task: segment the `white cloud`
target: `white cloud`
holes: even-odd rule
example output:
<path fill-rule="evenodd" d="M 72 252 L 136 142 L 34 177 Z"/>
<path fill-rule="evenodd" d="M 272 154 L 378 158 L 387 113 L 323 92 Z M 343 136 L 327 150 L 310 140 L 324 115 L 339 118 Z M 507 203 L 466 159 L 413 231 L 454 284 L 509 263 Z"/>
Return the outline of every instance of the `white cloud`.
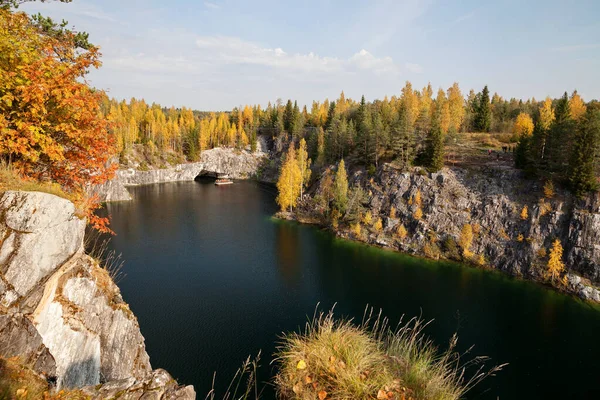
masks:
<path fill-rule="evenodd" d="M 196 45 L 202 50 L 206 52 L 206 56 L 211 58 L 215 63 L 219 61 L 231 64 L 246 64 L 259 65 L 278 68 L 297 70 L 308 72 L 332 72 L 341 70 L 341 60 L 333 57 L 321 57 L 313 53 L 303 54 L 289 54 L 280 48 L 270 48 L 262 47 L 257 44 L 234 37 L 218 36 L 205 36 L 196 38 Z"/>
<path fill-rule="evenodd" d="M 206 56 L 211 58 L 215 62 L 219 61 L 231 64 L 243 64 L 260 65 L 285 70 L 308 72 L 337 73 L 346 72 L 352 72 L 357 69 L 382 74 L 386 73 L 397 74 L 400 70 L 391 57 L 378 58 L 364 49 L 347 59 L 343 59 L 336 57 L 322 57 L 312 52 L 305 54 L 296 53 L 291 55 L 280 48 L 271 48 L 263 47 L 257 44 L 234 37 L 218 36 L 205 36 L 196 38 L 196 45 L 202 50 L 206 52 Z"/>
<path fill-rule="evenodd" d="M 198 70 L 199 65 L 184 57 L 168 57 L 162 54 L 156 55 L 147 55 L 143 53 L 133 55 L 126 55 L 118 57 L 104 59 L 105 66 L 115 69 L 126 71 L 134 71 L 158 73 L 179 73 L 181 72 L 192 73 Z"/>
<path fill-rule="evenodd" d="M 363 48 L 361 51 L 355 54 L 349 59 L 350 63 L 356 65 L 359 69 L 364 70 L 370 70 L 376 73 L 380 74 L 387 73 L 391 73 L 395 74 L 399 72 L 399 69 L 392 59 L 391 57 L 378 58 Z"/>
<path fill-rule="evenodd" d="M 207 1 L 203 3 L 205 7 L 209 8 L 210 9 L 218 9 L 221 7 L 217 4 L 212 2 L 210 2 Z"/>

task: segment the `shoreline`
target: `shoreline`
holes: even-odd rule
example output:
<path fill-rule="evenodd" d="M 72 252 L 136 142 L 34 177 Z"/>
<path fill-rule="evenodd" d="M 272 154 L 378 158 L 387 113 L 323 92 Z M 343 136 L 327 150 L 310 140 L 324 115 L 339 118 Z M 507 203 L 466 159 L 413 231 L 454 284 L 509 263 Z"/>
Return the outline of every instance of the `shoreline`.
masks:
<path fill-rule="evenodd" d="M 346 230 L 335 229 L 325 224 L 316 217 L 310 218 L 304 218 L 295 214 L 294 212 L 286 212 L 278 211 L 271 217 L 278 220 L 289 222 L 315 227 L 332 235 L 334 238 L 343 240 L 349 243 L 364 245 L 370 248 L 382 250 L 409 257 L 425 260 L 432 262 L 444 262 L 451 263 L 461 268 L 469 268 L 477 270 L 498 273 L 505 277 L 519 281 L 532 283 L 549 290 L 578 300 L 599 310 L 600 302 L 593 299 L 581 296 L 580 293 L 568 286 L 561 287 L 557 287 L 545 280 L 532 276 L 516 275 L 490 265 L 478 265 L 472 262 L 455 260 L 441 256 L 433 258 L 421 253 L 404 251 L 397 246 L 387 245 L 378 241 L 372 242 L 368 240 L 372 237 L 368 234 L 365 241 L 365 236 L 357 238 Z M 598 287 L 583 284 L 593 290 L 599 291 Z M 568 271 L 566 276 L 580 277 Z M 395 243 L 398 239 L 389 238 Z"/>

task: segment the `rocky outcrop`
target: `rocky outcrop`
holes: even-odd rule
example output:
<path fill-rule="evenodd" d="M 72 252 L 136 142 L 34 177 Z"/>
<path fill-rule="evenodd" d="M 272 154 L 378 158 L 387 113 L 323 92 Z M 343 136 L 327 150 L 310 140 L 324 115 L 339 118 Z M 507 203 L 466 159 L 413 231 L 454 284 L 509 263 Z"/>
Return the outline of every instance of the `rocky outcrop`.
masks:
<path fill-rule="evenodd" d="M 123 169 L 117 171 L 114 179 L 104 184 L 92 188 L 92 192 L 98 195 L 100 201 L 122 201 L 131 200 L 131 196 L 125 187 L 158 183 L 184 181 L 193 181 L 196 177 L 207 176 L 227 176 L 232 179 L 240 179 L 259 178 L 259 174 L 262 164 L 268 161 L 266 153 L 262 151 L 264 144 L 262 144 L 257 152 L 253 153 L 246 150 L 239 150 L 228 148 L 216 148 L 202 152 L 199 162 L 182 164 L 168 168 L 139 170 L 139 166 L 135 168 Z"/>
<path fill-rule="evenodd" d="M 600 301 L 600 292 L 594 285 L 600 284 L 600 201 L 597 195 L 583 202 L 562 191 L 550 199 L 544 199 L 543 189 L 538 181 L 524 179 L 520 171 L 509 168 L 445 169 L 433 174 L 420 170 L 405 172 L 385 163 L 372 178 L 360 169 L 350 177 L 350 184 L 363 187 L 366 195 L 361 204 L 372 212 L 373 221 L 381 217 L 382 231 L 367 227 L 359 237 L 344 225 L 338 231 L 338 235 L 413 254 L 462 260 L 462 250 L 458 244 L 463 227 L 469 224 L 475 233 L 469 250 L 473 262 L 499 269 L 514 275 L 543 281 L 547 263 L 547 254 L 554 240 L 558 238 L 564 249 L 563 257 L 568 273 L 564 288 L 586 299 Z M 397 236 L 397 226 L 403 223 L 408 234 L 403 239 Z M 416 208 L 422 209 L 422 219 L 415 218 Z M 309 201 L 304 210 L 316 209 Z M 521 214 L 526 206 L 528 215 Z M 422 198 L 419 206 L 417 197 Z M 319 194 L 319 188 L 312 195 Z M 395 215 L 390 216 L 393 207 Z"/>
<path fill-rule="evenodd" d="M 18 313 L 12 314 L 4 314 L 0 315 L 0 357 L 7 358 L 16 357 L 20 357 L 22 364 L 48 377 L 56 376 L 56 364 L 54 358 L 44 344 L 42 338 L 30 320 L 22 314 Z"/>
<path fill-rule="evenodd" d="M 172 400 L 191 399 L 195 398 L 195 393 L 192 386 L 183 387 L 179 386 L 167 372 L 161 369 L 154 371 L 148 376 L 143 379 L 138 379 L 132 378 L 114 381 L 102 385 L 86 387 L 82 389 L 83 394 L 90 396 L 91 400 L 118 399 L 136 400 L 140 399 L 149 400 Z"/>
<path fill-rule="evenodd" d="M 99 266 L 97 261 L 86 255 L 83 250 L 85 221 L 78 217 L 74 206 L 70 201 L 48 194 L 33 192 L 9 192 L 2 193 L 0 199 L 0 357 L 17 356 L 32 369 L 50 379 L 55 380 L 58 388 L 71 388 L 100 384 L 115 380 L 152 380 L 152 370 L 137 320 L 122 298 L 119 290 L 107 272 Z M 172 390 L 176 385 L 171 378 L 163 391 Z M 164 371 L 158 374 L 164 376 Z"/>

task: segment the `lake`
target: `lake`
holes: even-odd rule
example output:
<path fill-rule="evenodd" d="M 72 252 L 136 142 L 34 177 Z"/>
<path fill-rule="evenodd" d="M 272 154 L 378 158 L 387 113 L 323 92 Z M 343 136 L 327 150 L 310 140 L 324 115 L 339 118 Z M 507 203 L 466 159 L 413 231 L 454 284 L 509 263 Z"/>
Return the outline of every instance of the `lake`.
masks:
<path fill-rule="evenodd" d="M 600 398 L 600 309 L 533 283 L 514 279 L 495 271 L 484 271 L 448 262 L 433 262 L 342 240 L 318 228 L 270 218 L 276 210 L 274 187 L 248 181 L 219 187 L 209 182 L 183 182 L 130 188 L 135 201 L 107 204 L 115 235 L 109 247 L 124 256 L 123 277 L 118 283 L 124 298 L 137 316 L 153 368 L 165 368 L 180 382 L 194 385 L 200 400 L 209 390 L 216 370 L 216 388 L 222 391 L 244 359 L 263 350 L 258 381 L 268 381 L 275 369 L 270 363 L 280 333 L 301 329 L 319 302 L 323 311 L 335 305 L 337 315 L 361 319 L 367 305 L 382 309 L 394 325 L 403 316 L 434 320 L 425 332 L 442 348 L 456 331 L 459 335 L 459 349 L 464 350 L 475 344 L 472 355 L 488 355 L 495 364 L 510 363 L 498 376 L 489 378 L 468 395 L 468 399 L 573 399 Z M 267 384 L 263 398 L 273 398 L 273 390 Z"/>

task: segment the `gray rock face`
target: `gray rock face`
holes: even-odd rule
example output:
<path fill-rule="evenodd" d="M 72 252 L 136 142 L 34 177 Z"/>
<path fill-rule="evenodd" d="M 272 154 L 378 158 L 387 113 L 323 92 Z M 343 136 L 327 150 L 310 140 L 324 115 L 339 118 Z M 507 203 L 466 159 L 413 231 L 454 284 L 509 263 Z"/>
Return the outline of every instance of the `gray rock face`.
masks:
<path fill-rule="evenodd" d="M 0 270 L 6 283 L 10 283 L 10 289 L 0 294 L 1 304 L 8 306 L 30 293 L 35 286 L 75 254 L 82 246 L 85 225 L 85 221 L 75 216 L 75 207 L 70 201 L 48 194 L 32 192 L 6 192 L 0 200 L 0 210 L 3 210 L 3 220 L 0 226 L 0 236 L 2 240 L 0 247 Z"/>
<path fill-rule="evenodd" d="M 19 356 L 24 365 L 48 377 L 56 376 L 56 365 L 54 359 L 47 348 L 44 344 L 41 337 L 31 321 L 22 314 L 2 314 L 0 317 L 0 357 L 9 358 Z"/>
<path fill-rule="evenodd" d="M 475 170 L 446 168 L 435 174 L 401 172 L 389 165 L 383 165 L 372 180 L 363 172 L 356 173 L 350 180 L 352 184 L 361 184 L 369 195 L 366 207 L 370 209 L 374 217 L 381 217 L 384 223 L 384 237 L 393 238 L 399 222 L 404 224 L 409 234 L 404 240 L 389 240 L 380 236 L 373 238 L 366 235 L 362 240 L 414 254 L 425 254 L 425 244 L 431 241 L 432 233 L 441 256 L 447 256 L 445 245 L 450 238 L 455 244 L 460 237 L 463 226 L 469 224 L 476 230 L 470 251 L 477 257 L 482 256 L 486 264 L 514 275 L 538 278 L 543 275 L 547 264 L 547 253 L 556 237 L 560 240 L 564 249 L 563 260 L 569 271 L 567 289 L 586 299 L 600 301 L 599 290 L 592 286 L 600 284 L 600 199 L 597 195 L 584 201 L 577 200 L 567 193 L 557 193 L 553 199 L 543 199 L 543 191 L 539 182 L 525 179 L 519 171 L 511 169 L 487 169 Z M 417 191 L 421 194 L 423 218 L 418 222 L 413 216 L 417 206 L 414 201 Z M 389 218 L 392 205 L 396 210 L 397 220 Z M 527 205 L 527 218 L 521 218 L 521 212 Z"/>
<path fill-rule="evenodd" d="M 107 271 L 101 268 L 95 260 L 83 253 L 84 221 L 76 216 L 73 204 L 66 200 L 49 194 L 30 192 L 5 192 L 0 199 L 0 356 L 10 357 L 19 356 L 22 362 L 47 377 L 57 377 L 57 388 L 73 388 L 125 379 L 148 380 L 148 385 L 164 383 L 164 387 L 157 386 L 152 392 L 174 393 L 179 390 L 173 380 L 155 380 L 155 376 L 164 376 L 164 371 L 153 374 L 138 323 Z"/>
<path fill-rule="evenodd" d="M 192 400 L 196 398 L 195 392 L 192 386 L 179 386 L 171 376 L 165 370 L 159 369 L 154 371 L 148 376 L 142 379 L 136 379 L 132 378 L 113 381 L 99 386 L 93 386 L 82 388 L 83 393 L 91 397 L 92 400 L 116 399 L 131 400 L 147 399 L 150 400 Z"/>
<path fill-rule="evenodd" d="M 127 190 L 126 186 L 133 186 L 168 182 L 187 181 L 192 181 L 199 176 L 227 176 L 233 179 L 247 179 L 256 177 L 260 167 L 266 156 L 261 150 L 265 145 L 261 144 L 257 153 L 227 148 L 219 148 L 203 151 L 199 162 L 180 164 L 170 168 L 145 170 L 133 169 L 118 170 L 114 179 L 102 185 L 97 186 L 91 189 L 93 193 L 97 194 L 101 201 L 122 201 L 131 200 L 131 196 Z"/>
<path fill-rule="evenodd" d="M 70 388 L 99 383 L 105 381 L 130 377 L 142 377 L 151 371 L 148 354 L 145 352 L 144 341 L 135 318 L 122 299 L 118 289 L 106 272 L 97 265 L 96 261 L 82 254 L 66 265 L 46 283 L 42 300 L 32 314 L 34 322 L 45 344 L 56 359 L 58 386 Z"/>

